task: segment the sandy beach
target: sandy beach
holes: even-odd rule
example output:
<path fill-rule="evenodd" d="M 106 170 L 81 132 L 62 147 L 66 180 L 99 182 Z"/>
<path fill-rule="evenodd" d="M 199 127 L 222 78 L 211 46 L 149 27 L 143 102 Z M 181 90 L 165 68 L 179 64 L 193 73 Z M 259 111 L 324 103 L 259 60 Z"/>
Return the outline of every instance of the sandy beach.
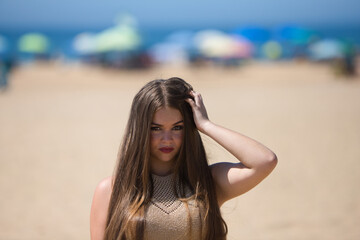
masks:
<path fill-rule="evenodd" d="M 139 71 L 124 71 L 108 70 L 77 64 L 62 64 L 58 63 L 25 65 L 15 69 L 11 76 L 9 89 L 0 93 L 0 240 L 38 240 L 89 239 L 89 216 L 93 192 L 99 181 L 112 174 L 117 154 L 133 96 L 145 82 L 156 78 L 181 77 L 191 83 L 196 90 L 202 93 L 211 120 L 219 124 L 238 131 L 263 143 L 277 154 L 279 163 L 274 172 L 257 187 L 247 193 L 228 202 L 221 208 L 229 229 L 228 239 L 274 240 L 333 239 L 360 240 L 360 76 L 350 79 L 335 75 L 328 66 L 305 62 L 255 62 L 236 68 L 203 67 L 199 68 L 177 67 L 161 67 Z M 210 162 L 237 160 L 208 138 L 204 138 Z"/>

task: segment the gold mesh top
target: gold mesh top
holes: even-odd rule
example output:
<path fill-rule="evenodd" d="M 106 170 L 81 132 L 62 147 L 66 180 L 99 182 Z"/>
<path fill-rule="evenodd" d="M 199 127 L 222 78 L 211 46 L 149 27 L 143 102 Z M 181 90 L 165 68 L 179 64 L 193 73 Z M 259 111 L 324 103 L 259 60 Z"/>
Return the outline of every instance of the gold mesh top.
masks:
<path fill-rule="evenodd" d="M 145 218 L 146 222 L 145 225 L 144 240 L 200 240 L 202 231 L 201 214 L 201 207 L 192 200 L 188 201 L 188 204 L 178 199 L 174 191 L 173 182 L 173 174 L 165 176 L 160 176 L 152 174 L 152 176 L 154 187 L 153 197 L 150 204 L 145 208 Z M 188 188 L 186 192 L 186 197 L 190 197 L 192 194 Z M 177 190 L 179 189 L 177 184 Z"/>

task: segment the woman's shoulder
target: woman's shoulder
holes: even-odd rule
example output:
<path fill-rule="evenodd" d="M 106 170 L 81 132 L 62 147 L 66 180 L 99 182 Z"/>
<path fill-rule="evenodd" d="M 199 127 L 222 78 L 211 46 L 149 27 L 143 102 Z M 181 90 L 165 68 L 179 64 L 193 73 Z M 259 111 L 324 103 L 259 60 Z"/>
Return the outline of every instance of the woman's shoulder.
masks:
<path fill-rule="evenodd" d="M 96 187 L 95 191 L 95 195 L 110 195 L 112 190 L 113 180 L 113 179 L 112 175 L 101 180 Z"/>
<path fill-rule="evenodd" d="M 96 208 L 107 208 L 109 204 L 111 196 L 113 183 L 113 177 L 111 176 L 101 180 L 96 187 L 93 198 L 93 206 Z"/>
<path fill-rule="evenodd" d="M 101 215 L 103 219 L 105 218 L 104 213 L 106 213 L 108 208 L 111 196 L 112 188 L 113 177 L 107 177 L 100 181 L 96 187 L 92 203 L 92 209 L 91 211 L 94 218 L 97 218 L 97 216 Z"/>

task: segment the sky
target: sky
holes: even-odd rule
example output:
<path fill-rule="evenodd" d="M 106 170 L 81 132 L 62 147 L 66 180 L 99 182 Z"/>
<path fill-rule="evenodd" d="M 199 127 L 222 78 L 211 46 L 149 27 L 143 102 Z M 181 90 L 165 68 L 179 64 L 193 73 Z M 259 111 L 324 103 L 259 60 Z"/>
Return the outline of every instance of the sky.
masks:
<path fill-rule="evenodd" d="M 169 0 L 126 0 L 4 0 L 0 0 L 0 29 L 35 29 L 50 28 L 54 29 L 99 28 L 113 24 L 116 16 L 121 13 L 129 13 L 136 17 L 140 26 L 159 28 L 164 27 L 221 27 L 252 24 L 267 26 L 288 23 L 300 24 L 314 26 L 360 26 L 360 0 L 233 0 L 183 0 L 179 1 Z"/>

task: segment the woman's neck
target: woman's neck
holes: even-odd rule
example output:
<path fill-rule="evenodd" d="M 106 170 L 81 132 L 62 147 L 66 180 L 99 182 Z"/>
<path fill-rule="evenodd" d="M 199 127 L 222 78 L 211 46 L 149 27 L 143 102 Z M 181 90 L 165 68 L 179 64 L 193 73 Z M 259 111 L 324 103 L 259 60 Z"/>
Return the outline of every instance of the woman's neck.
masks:
<path fill-rule="evenodd" d="M 157 161 L 159 162 L 152 162 L 151 167 L 151 172 L 156 175 L 161 176 L 165 176 L 171 174 L 173 171 L 173 165 L 175 165 L 171 162 L 163 162 Z"/>

